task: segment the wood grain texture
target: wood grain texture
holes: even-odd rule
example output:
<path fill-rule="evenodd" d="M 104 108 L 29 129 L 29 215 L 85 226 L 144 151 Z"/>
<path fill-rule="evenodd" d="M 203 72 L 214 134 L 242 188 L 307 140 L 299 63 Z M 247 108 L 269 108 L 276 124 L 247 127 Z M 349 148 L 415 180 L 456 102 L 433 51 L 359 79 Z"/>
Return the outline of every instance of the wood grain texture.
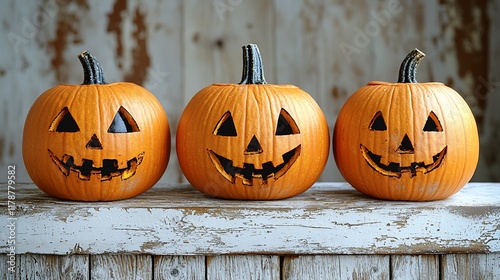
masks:
<path fill-rule="evenodd" d="M 205 256 L 154 256 L 154 280 L 164 280 L 168 279 L 179 280 L 190 279 L 195 280 L 202 279 L 206 279 L 206 273 Z"/>
<path fill-rule="evenodd" d="M 493 254 L 455 254 L 443 255 L 441 268 L 443 277 L 442 279 L 446 280 L 485 279 L 500 279 L 500 253 L 495 253 Z"/>
<path fill-rule="evenodd" d="M 390 273 L 389 256 L 376 256 L 358 255 L 354 256 L 350 255 L 318 255 L 314 256 L 300 256 L 284 257 L 282 269 L 283 275 L 283 279 L 291 280 L 310 279 L 332 280 L 337 279 L 389 279 Z"/>
<path fill-rule="evenodd" d="M 54 199 L 45 195 L 33 185 L 19 185 L 16 201 L 17 253 L 66 254 L 88 254 L 121 253 L 168 255 L 245 254 L 424 254 L 451 253 L 489 253 L 500 252 L 500 189 L 498 183 L 472 183 L 450 198 L 440 201 L 418 203 L 376 200 L 361 194 L 345 183 L 318 183 L 301 195 L 286 200 L 270 201 L 237 201 L 208 198 L 188 185 L 157 186 L 136 198 L 114 202 L 81 203 Z M 0 253 L 9 253 L 8 246 L 0 243 Z M 5 197 L 0 199 L 0 209 L 7 209 Z M 7 236 L 7 227 L 0 227 L 0 236 Z M 0 219 L 6 219 L 7 212 L 1 211 Z"/>
<path fill-rule="evenodd" d="M 105 255 L 94 255 L 90 256 L 90 279 L 118 279 L 116 280 L 126 279 L 135 280 L 152 279 L 153 275 L 153 265 L 152 256 L 148 255 L 107 254 Z"/>
<path fill-rule="evenodd" d="M 440 280 L 440 264 L 438 255 L 392 255 L 391 258 L 391 279 L 398 280 Z"/>
<path fill-rule="evenodd" d="M 319 279 L 323 280 L 336 279 L 500 279 L 500 253 L 492 254 L 457 254 L 435 255 L 307 255 L 281 256 L 271 255 L 237 255 L 201 256 L 183 256 L 109 255 L 69 255 L 65 256 L 32 254 L 18 255 L 16 274 L 1 273 L 0 279 L 168 279 Z M 4 272 L 5 255 L 0 255 L 0 271 Z M 150 273 L 153 266 L 154 273 Z"/>
<path fill-rule="evenodd" d="M 223 255 L 219 256 L 213 256 L 207 257 L 207 280 L 228 279 L 240 280 L 268 279 L 270 280 L 275 279 L 279 279 L 280 271 L 280 262 L 278 256 L 258 255 Z"/>
<path fill-rule="evenodd" d="M 18 255 L 18 260 L 16 264 L 17 271 L 16 272 L 16 279 L 44 280 L 45 279 L 63 280 L 68 279 L 82 280 L 89 279 L 89 256 L 82 255 L 66 256 L 49 255 L 29 254 Z"/>

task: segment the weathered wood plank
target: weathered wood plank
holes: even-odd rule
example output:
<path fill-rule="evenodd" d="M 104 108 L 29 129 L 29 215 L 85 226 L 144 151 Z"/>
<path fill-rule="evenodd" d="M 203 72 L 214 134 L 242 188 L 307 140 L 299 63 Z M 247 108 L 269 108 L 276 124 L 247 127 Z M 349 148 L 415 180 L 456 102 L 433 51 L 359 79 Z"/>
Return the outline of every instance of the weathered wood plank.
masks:
<path fill-rule="evenodd" d="M 182 17 L 182 10 L 183 2 L 180 0 L 170 0 L 151 3 L 145 3 L 141 1 L 136 1 L 136 6 L 130 4 L 127 13 L 132 14 L 137 12 L 133 9 L 141 10 L 145 16 L 146 23 L 144 32 L 148 51 L 151 58 L 150 66 L 146 69 L 146 75 L 143 86 L 154 94 L 162 105 L 168 117 L 171 133 L 171 148 L 170 159 L 166 170 L 159 182 L 182 182 L 182 175 L 175 150 L 175 133 L 178 121 L 183 109 L 182 105 L 184 98 L 182 93 L 184 85 L 183 73 L 179 70 L 183 64 L 183 59 L 182 55 L 184 51 L 182 41 L 183 36 Z M 124 41 L 131 40 L 134 34 L 129 32 L 123 40 Z M 125 47 L 130 44 L 124 43 Z M 131 70 L 131 74 L 135 73 Z"/>
<path fill-rule="evenodd" d="M 438 255 L 392 255 L 391 258 L 391 278 L 394 280 L 438 280 L 440 276 L 439 257 Z"/>
<path fill-rule="evenodd" d="M 290 280 L 313 279 L 329 280 L 344 279 L 389 279 L 390 272 L 389 269 L 389 256 L 361 255 L 351 256 L 353 255 L 316 255 L 312 256 L 306 255 L 300 256 L 292 256 L 284 258 L 282 267 L 283 279 Z"/>
<path fill-rule="evenodd" d="M 500 110 L 498 110 L 498 104 L 500 104 L 500 63 L 487 63 L 489 68 L 487 74 L 476 74 L 476 80 L 478 83 L 474 91 L 475 101 L 480 101 L 485 104 L 484 115 L 484 122 L 482 132 L 480 136 L 481 141 L 480 158 L 479 164 L 473 179 L 476 180 L 485 180 L 499 182 L 500 180 L 500 153 L 496 152 L 490 152 L 497 149 L 500 141 Z M 500 57 L 500 36 L 496 35 L 498 31 L 497 30 L 500 25 L 500 17 L 495 16 L 500 10 L 500 1 L 487 1 L 490 26 L 489 25 L 488 56 L 491 59 Z"/>
<path fill-rule="evenodd" d="M 194 94 L 203 88 L 214 83 L 239 83 L 241 79 L 242 67 L 242 46 L 252 42 L 258 44 L 264 63 L 266 79 L 272 83 L 273 79 L 274 60 L 273 37 L 273 11 L 270 7 L 271 3 L 265 0 L 253 1 L 228 1 L 224 0 L 204 1 L 189 0 L 183 2 L 184 22 L 183 20 L 184 32 L 183 50 L 184 62 L 183 76 L 185 88 L 183 96 L 186 104 Z"/>
<path fill-rule="evenodd" d="M 90 255 L 90 279 L 115 279 L 119 280 L 123 279 L 138 280 L 145 280 L 153 278 L 153 265 L 152 256 L 148 255 L 131 255 L 123 254 L 119 255 L 115 254 L 107 254 L 103 255 Z"/>
<path fill-rule="evenodd" d="M 62 280 L 69 279 L 82 280 L 89 279 L 89 257 L 86 255 L 61 256 L 53 255 L 26 254 L 24 255 L 18 255 L 18 260 L 16 264 L 17 272 L 16 279 L 45 280 L 45 279 Z"/>
<path fill-rule="evenodd" d="M 16 253 L 81 254 L 125 253 L 165 255 L 244 254 L 416 254 L 451 253 L 477 253 L 500 252 L 500 205 L 499 184 L 483 183 L 470 184 L 450 198 L 440 201 L 418 203 L 376 200 L 363 195 L 344 183 L 319 183 L 303 194 L 286 200 L 270 201 L 237 201 L 209 198 L 187 185 L 168 188 L 156 187 L 136 198 L 114 202 L 83 203 L 59 200 L 48 197 L 32 186 L 19 185 L 16 201 Z M 9 253 L 6 244 L 0 244 L 0 253 Z M 7 209 L 6 201 L 4 197 L 0 201 L 0 209 Z M 7 236 L 7 227 L 0 227 L 0 236 Z M 1 210 L 0 219 L 6 219 L 7 211 Z"/>
<path fill-rule="evenodd" d="M 6 254 L 0 254 L 0 272 L 2 272 L 0 275 L 0 280 L 14 280 L 16 276 L 16 264 L 19 262 L 15 260 L 20 256 L 18 256 L 14 255 L 12 259 L 10 258 L 12 257 Z M 11 261 L 11 263 L 8 262 Z"/>
<path fill-rule="evenodd" d="M 286 0 L 275 0 L 274 5 L 276 16 L 276 51 L 277 82 L 282 83 L 288 83 L 296 85 L 310 94 L 322 108 L 332 131 L 338 112 L 348 97 L 361 86 L 366 84 L 371 78 L 371 69 L 368 65 L 370 50 L 354 55 L 356 59 L 344 54 L 341 48 L 342 44 L 353 44 L 354 27 L 360 22 L 364 22 L 369 15 L 369 8 L 371 1 L 348 1 L 344 2 L 332 1 L 300 0 L 290 2 Z M 344 181 L 335 164 L 334 157 L 330 156 L 324 171 L 320 177 L 320 181 Z"/>
<path fill-rule="evenodd" d="M 275 279 L 279 279 L 280 271 L 280 261 L 278 256 L 258 255 L 222 255 L 218 256 L 213 256 L 207 257 L 207 280 L 230 279 L 240 280 L 263 279 L 263 280 L 268 279 L 272 280 Z"/>
<path fill-rule="evenodd" d="M 489 279 L 500 279 L 500 253 L 495 253 L 493 254 L 455 254 L 443 255 L 441 264 L 442 276 L 443 280 Z"/>
<path fill-rule="evenodd" d="M 205 274 L 206 270 L 205 265 L 205 256 L 154 256 L 154 280 L 160 280 L 169 279 L 182 280 L 186 279 L 199 280 L 206 279 Z"/>

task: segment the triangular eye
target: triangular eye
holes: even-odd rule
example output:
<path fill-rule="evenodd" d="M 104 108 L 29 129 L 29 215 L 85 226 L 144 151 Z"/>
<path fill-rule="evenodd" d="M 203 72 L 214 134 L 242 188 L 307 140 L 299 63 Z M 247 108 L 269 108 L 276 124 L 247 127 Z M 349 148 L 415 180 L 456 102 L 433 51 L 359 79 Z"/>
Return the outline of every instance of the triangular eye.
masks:
<path fill-rule="evenodd" d="M 78 132 L 80 131 L 78 125 L 69 111 L 68 107 L 64 107 L 58 114 L 52 122 L 49 128 L 50 133 L 51 132 Z"/>
<path fill-rule="evenodd" d="M 222 117 L 217 124 L 213 132 L 214 135 L 225 136 L 237 136 L 237 134 L 233 119 L 231 115 L 230 111 L 227 111 Z"/>
<path fill-rule="evenodd" d="M 375 131 L 383 131 L 387 130 L 387 127 L 383 117 L 381 111 L 378 111 L 374 116 L 369 126 L 369 129 Z"/>
<path fill-rule="evenodd" d="M 424 126 L 423 130 L 427 132 L 442 132 L 443 130 L 443 129 L 437 117 L 434 112 L 431 111 Z"/>
<path fill-rule="evenodd" d="M 384 117 L 382 116 L 382 112 L 378 111 L 375 115 L 372 120 L 370 124 L 370 130 L 381 131 L 387 130 L 387 125 L 385 125 Z"/>
<path fill-rule="evenodd" d="M 282 108 L 278 119 L 275 136 L 276 135 L 287 135 L 298 134 L 301 132 L 300 131 L 296 123 L 290 115 L 286 110 Z"/>
<path fill-rule="evenodd" d="M 138 126 L 136 122 L 131 115 L 125 108 L 121 106 L 118 110 L 114 117 L 113 121 L 108 129 L 107 133 L 125 133 L 138 132 L 140 131 Z"/>

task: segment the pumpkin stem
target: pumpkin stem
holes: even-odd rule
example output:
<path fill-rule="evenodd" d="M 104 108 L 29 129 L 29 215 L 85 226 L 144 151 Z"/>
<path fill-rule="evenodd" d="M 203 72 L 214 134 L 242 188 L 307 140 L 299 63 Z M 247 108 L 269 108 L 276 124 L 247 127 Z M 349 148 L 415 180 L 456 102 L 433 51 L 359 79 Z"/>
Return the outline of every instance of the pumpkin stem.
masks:
<path fill-rule="evenodd" d="M 425 54 L 416 48 L 410 52 L 405 58 L 401 64 L 399 74 L 398 83 L 417 83 L 416 77 L 419 64 L 425 56 Z"/>
<path fill-rule="evenodd" d="M 264 75 L 264 71 L 261 56 L 257 44 L 249 44 L 243 47 L 243 66 L 242 79 L 239 84 L 267 84 Z"/>
<path fill-rule="evenodd" d="M 88 51 L 84 51 L 78 55 L 78 57 L 83 67 L 84 73 L 84 80 L 82 85 L 101 84 L 107 84 L 104 77 L 103 70 L 94 56 L 89 53 Z"/>

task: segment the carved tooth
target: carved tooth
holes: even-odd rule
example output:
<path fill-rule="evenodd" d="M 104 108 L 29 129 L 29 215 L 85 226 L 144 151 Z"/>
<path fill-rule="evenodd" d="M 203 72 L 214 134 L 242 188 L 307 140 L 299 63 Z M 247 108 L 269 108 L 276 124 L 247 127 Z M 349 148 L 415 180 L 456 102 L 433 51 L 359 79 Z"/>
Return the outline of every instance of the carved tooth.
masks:
<path fill-rule="evenodd" d="M 69 167 L 67 167 L 64 163 L 60 161 L 54 153 L 49 149 L 48 148 L 49 155 L 52 160 L 58 167 L 62 173 L 66 176 L 68 176 L 70 172 Z"/>
<path fill-rule="evenodd" d="M 122 180 L 124 180 L 128 179 L 134 175 L 136 171 L 138 165 L 138 161 L 137 158 L 133 158 L 135 159 L 130 160 L 127 162 L 128 168 L 123 171 L 121 177 Z"/>
<path fill-rule="evenodd" d="M 77 172 L 78 174 L 79 179 L 88 181 L 89 179 L 90 181 L 90 175 L 85 175 L 80 172 Z"/>
<path fill-rule="evenodd" d="M 243 185 L 249 186 L 253 186 L 253 184 L 252 179 L 246 179 L 248 178 L 237 176 L 240 177 L 242 180 Z"/>
<path fill-rule="evenodd" d="M 72 156 L 65 154 L 64 154 L 61 161 L 68 167 L 70 167 L 74 166 L 74 160 L 73 156 Z"/>
<path fill-rule="evenodd" d="M 107 181 L 112 179 L 112 176 L 110 175 L 101 175 L 101 181 Z"/>

